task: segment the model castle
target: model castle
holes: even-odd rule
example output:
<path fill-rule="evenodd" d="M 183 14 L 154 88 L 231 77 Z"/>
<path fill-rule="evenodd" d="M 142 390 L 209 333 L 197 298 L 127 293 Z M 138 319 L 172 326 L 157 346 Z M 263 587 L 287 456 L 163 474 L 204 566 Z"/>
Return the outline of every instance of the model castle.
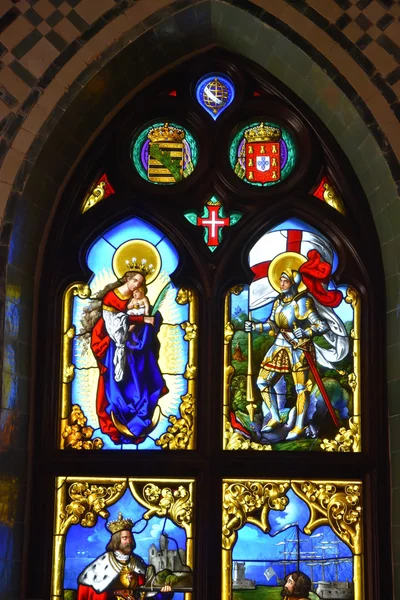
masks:
<path fill-rule="evenodd" d="M 177 550 L 173 550 L 169 549 L 169 542 L 168 537 L 161 533 L 159 540 L 159 549 L 154 543 L 149 547 L 148 554 L 148 563 L 155 567 L 156 573 L 164 569 L 169 569 L 175 572 L 189 571 L 189 569 L 186 565 L 186 557 L 185 550 L 181 548 Z"/>

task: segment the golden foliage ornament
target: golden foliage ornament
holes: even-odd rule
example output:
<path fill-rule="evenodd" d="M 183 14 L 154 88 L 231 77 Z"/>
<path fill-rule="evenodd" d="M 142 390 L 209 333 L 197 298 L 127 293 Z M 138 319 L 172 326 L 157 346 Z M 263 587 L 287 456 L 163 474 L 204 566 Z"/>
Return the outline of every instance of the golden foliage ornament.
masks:
<path fill-rule="evenodd" d="M 230 422 L 227 419 L 225 422 L 225 450 L 247 450 L 268 451 L 272 450 L 272 446 L 267 444 L 263 444 L 256 442 L 251 441 L 251 440 L 240 433 L 234 430 Z"/>
<path fill-rule="evenodd" d="M 105 519 L 109 517 L 109 513 L 107 507 L 116 502 L 123 494 L 126 488 L 126 483 L 117 483 L 113 485 L 91 485 L 87 482 L 75 482 L 69 487 L 68 494 L 72 500 L 60 514 L 60 532 L 65 533 L 70 526 L 78 523 L 84 527 L 93 527 L 97 522 L 99 515 Z"/>
<path fill-rule="evenodd" d="M 164 449 L 179 450 L 185 450 L 188 446 L 191 438 L 194 432 L 194 397 L 189 393 L 181 397 L 181 403 L 179 409 L 181 419 L 171 415 L 168 420 L 171 424 L 165 433 L 161 435 L 156 444 Z"/>
<path fill-rule="evenodd" d="M 68 448 L 76 450 L 100 450 L 103 446 L 103 441 L 98 437 L 91 439 L 94 431 L 92 427 L 86 425 L 87 419 L 84 414 L 79 405 L 74 404 L 72 408 L 71 412 L 68 418 L 68 424 L 62 432 L 62 437 L 64 440 L 64 448 Z"/>
<path fill-rule="evenodd" d="M 347 431 L 344 427 L 340 428 L 338 433 L 333 440 L 324 439 L 320 446 L 321 449 L 330 452 L 356 452 L 360 450 L 360 445 L 361 437 L 358 423 L 354 422 L 351 417 L 349 420 L 349 428 Z"/>
<path fill-rule="evenodd" d="M 231 549 L 237 538 L 237 531 L 243 527 L 246 523 L 254 524 L 266 534 L 270 529 L 270 525 L 268 520 L 269 510 L 284 510 L 289 501 L 286 495 L 290 486 L 290 482 L 254 481 L 241 481 L 239 482 L 225 482 L 223 496 L 223 548 L 227 550 Z"/>
<path fill-rule="evenodd" d="M 362 554 L 362 530 L 361 526 L 362 508 L 361 484 L 357 482 L 338 482 L 334 483 L 305 481 L 300 483 L 292 481 L 292 488 L 297 495 L 306 502 L 310 510 L 310 519 L 304 529 L 306 534 L 311 534 L 318 526 L 329 525 L 337 536 L 349 547 L 354 554 Z"/>
<path fill-rule="evenodd" d="M 135 482 L 129 482 L 130 488 L 134 496 L 139 502 L 148 509 L 142 517 L 147 520 L 154 516 L 170 518 L 177 526 L 184 528 L 187 534 L 191 532 L 193 515 L 192 487 L 190 483 L 181 484 L 175 489 L 169 486 L 161 487 L 154 483 L 146 483 L 143 487 L 139 487 Z"/>

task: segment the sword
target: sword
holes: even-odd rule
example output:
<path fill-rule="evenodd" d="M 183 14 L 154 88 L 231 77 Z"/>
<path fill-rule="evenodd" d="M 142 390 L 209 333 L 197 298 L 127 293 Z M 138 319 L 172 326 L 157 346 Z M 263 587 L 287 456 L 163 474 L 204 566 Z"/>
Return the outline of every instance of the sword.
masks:
<path fill-rule="evenodd" d="M 247 405 L 246 407 L 251 421 L 254 422 L 254 414 L 256 406 L 254 402 L 253 386 L 252 379 L 252 334 L 250 330 L 248 333 L 248 359 L 247 378 L 246 399 Z M 251 322 L 251 311 L 249 311 L 249 319 Z"/>
<path fill-rule="evenodd" d="M 133 600 L 134 597 L 133 594 L 134 591 L 139 591 L 144 597 L 147 592 L 152 592 L 153 594 L 161 591 L 162 587 L 158 586 L 151 587 L 147 586 L 140 586 L 133 590 L 119 590 L 115 592 L 113 597 L 116 600 Z M 161 592 L 167 594 L 176 593 L 190 593 L 194 591 L 192 587 L 178 587 L 176 588 L 172 588 L 170 592 Z"/>
<path fill-rule="evenodd" d="M 332 405 L 318 370 L 317 366 L 313 357 L 310 351 L 306 349 L 307 342 L 300 344 L 298 343 L 296 338 L 288 336 L 287 333 L 281 330 L 283 337 L 296 349 L 302 349 L 306 360 L 309 366 L 314 377 L 316 383 L 319 389 L 327 407 L 331 417 L 336 427 L 339 428 L 340 424 L 338 419 L 335 413 Z M 297 324 L 294 324 L 295 329 Z"/>
<path fill-rule="evenodd" d="M 171 588 L 171 592 L 161 592 L 164 593 L 177 593 L 179 592 L 184 593 L 188 593 L 193 592 L 193 587 L 189 587 L 185 586 L 187 587 L 173 587 Z M 163 587 L 156 586 L 152 587 L 146 586 L 141 586 L 138 588 L 141 593 L 142 591 L 149 592 L 160 592 L 162 588 Z"/>

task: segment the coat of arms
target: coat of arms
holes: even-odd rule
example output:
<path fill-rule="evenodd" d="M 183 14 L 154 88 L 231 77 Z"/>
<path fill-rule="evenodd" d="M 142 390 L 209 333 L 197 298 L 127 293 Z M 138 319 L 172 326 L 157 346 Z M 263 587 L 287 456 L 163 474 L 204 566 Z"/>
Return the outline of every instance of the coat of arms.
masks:
<path fill-rule="evenodd" d="M 281 153 L 280 149 L 281 129 L 262 124 L 246 130 L 244 134 L 245 140 L 245 176 L 248 181 L 262 183 L 279 181 L 281 174 Z"/>
<path fill-rule="evenodd" d="M 140 176 L 151 183 L 168 185 L 181 182 L 192 173 L 197 162 L 198 152 L 197 145 L 192 135 L 184 128 L 172 123 L 155 123 L 152 127 L 148 127 L 141 131 L 134 141 L 132 149 L 132 156 L 134 164 Z"/>
<path fill-rule="evenodd" d="M 182 179 L 183 173 L 183 158 L 184 148 L 183 141 L 185 134 L 183 130 L 166 124 L 162 127 L 151 129 L 147 135 L 150 141 L 148 167 L 148 177 L 150 181 L 162 183 L 173 183 Z"/>
<path fill-rule="evenodd" d="M 242 127 L 235 135 L 230 145 L 229 160 L 232 168 L 237 176 L 245 182 L 254 186 L 268 187 L 279 184 L 289 176 L 295 167 L 296 163 L 296 148 L 295 141 L 291 133 L 273 122 L 263 121 L 252 122 Z"/>

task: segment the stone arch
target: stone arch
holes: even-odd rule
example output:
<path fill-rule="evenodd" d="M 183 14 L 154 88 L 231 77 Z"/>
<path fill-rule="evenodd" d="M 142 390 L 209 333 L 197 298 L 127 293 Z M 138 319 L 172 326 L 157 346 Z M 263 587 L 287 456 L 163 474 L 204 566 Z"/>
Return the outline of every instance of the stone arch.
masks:
<path fill-rule="evenodd" d="M 72 56 L 61 69 L 46 72 L 50 82 L 44 91 L 35 90 L 15 123 L 13 136 L 22 144 L 23 131 L 30 133 L 31 145 L 22 153 L 11 146 L 0 173 L 4 195 L 8 195 L 0 241 L 4 291 L 3 385 L 2 424 L 13 436 L 3 447 L 15 461 L 3 471 L 12 478 L 18 477 L 26 485 L 27 478 L 29 413 L 35 408 L 29 405 L 31 331 L 35 273 L 40 272 L 40 252 L 62 191 L 81 155 L 124 103 L 139 89 L 169 65 L 215 44 L 237 52 L 259 64 L 285 84 L 318 115 L 344 150 L 367 196 L 380 238 L 387 285 L 387 341 L 389 400 L 392 412 L 394 488 L 400 487 L 398 454 L 394 439 L 400 427 L 396 397 L 399 386 L 397 359 L 399 355 L 399 326 L 397 318 L 397 305 L 399 292 L 400 208 L 396 185 L 399 176 L 394 149 L 397 122 L 389 106 L 359 66 L 316 25 L 285 2 L 243 2 L 240 8 L 223 0 L 177 1 L 160 1 L 154 3 L 148 14 L 138 2 L 112 17 L 83 45 L 78 43 Z M 19 326 L 11 316 L 17 304 L 19 312 Z M 399 514 L 394 512 L 394 524 L 399 523 Z"/>

